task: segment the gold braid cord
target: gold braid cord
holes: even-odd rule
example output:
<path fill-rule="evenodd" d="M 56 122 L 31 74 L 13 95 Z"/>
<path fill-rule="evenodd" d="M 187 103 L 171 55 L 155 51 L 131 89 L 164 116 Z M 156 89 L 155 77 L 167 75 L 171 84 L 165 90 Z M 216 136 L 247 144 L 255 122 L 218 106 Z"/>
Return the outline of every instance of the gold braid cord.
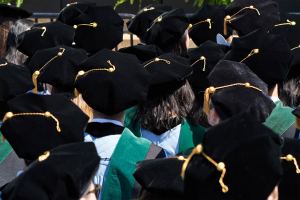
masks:
<path fill-rule="evenodd" d="M 236 19 L 235 16 L 236 16 L 245 10 L 252 10 L 256 11 L 257 15 L 261 16 L 260 15 L 260 14 L 259 10 L 252 5 L 245 7 L 240 10 L 234 14 L 230 16 L 231 15 L 227 15 L 224 19 L 224 35 L 227 35 L 228 33 L 228 29 L 227 27 L 228 23 L 232 23 L 230 22 Z"/>
<path fill-rule="evenodd" d="M 64 53 L 65 52 L 65 48 L 59 48 L 59 49 L 58 53 L 44 64 L 40 69 L 35 71 L 32 75 L 32 79 L 34 86 L 33 92 L 36 93 L 38 92 L 37 85 L 37 79 L 40 74 L 41 71 L 54 60 L 57 58 L 61 57 Z"/>
<path fill-rule="evenodd" d="M 169 65 L 170 64 L 172 63 L 168 60 L 159 58 L 156 58 L 150 61 L 146 64 L 145 63 L 144 68 L 153 63 L 162 61 L 163 62 L 164 62 Z"/>
<path fill-rule="evenodd" d="M 299 174 L 300 174 L 300 171 L 297 160 L 296 159 L 293 155 L 289 154 L 283 157 L 280 157 L 281 160 L 286 160 L 288 162 L 293 162 L 294 165 L 296 169 L 296 173 Z"/>
<path fill-rule="evenodd" d="M 113 64 L 112 64 L 110 60 L 107 60 L 107 62 L 109 66 L 108 68 L 97 68 L 86 71 L 86 72 L 82 70 L 78 72 L 77 77 L 76 75 L 75 82 L 79 79 L 79 78 L 92 72 L 102 71 L 106 71 L 110 73 L 112 73 L 116 70 L 116 66 Z M 79 92 L 75 87 L 74 93 L 75 97 L 78 97 L 80 93 Z"/>
<path fill-rule="evenodd" d="M 257 87 L 251 85 L 251 84 L 247 82 L 245 83 L 235 83 L 218 87 L 214 87 L 212 86 L 206 89 L 205 92 L 204 97 L 203 110 L 208 116 L 209 111 L 209 107 L 210 97 L 211 94 L 215 93 L 216 90 L 218 90 L 231 87 L 243 86 L 243 87 L 256 90 L 260 92 L 262 92 L 262 90 Z"/>
<path fill-rule="evenodd" d="M 224 178 L 226 174 L 226 167 L 225 163 L 221 162 L 217 162 L 212 158 L 205 153 L 204 154 L 203 148 L 204 147 L 200 144 L 195 147 L 190 155 L 185 160 L 182 156 L 177 158 L 180 160 L 184 160 L 184 162 L 182 166 L 181 175 L 182 179 L 186 178 L 185 177 L 185 175 L 188 165 L 195 154 L 196 155 L 201 155 L 208 161 L 213 165 L 214 165 L 217 170 L 217 171 L 221 172 L 221 175 L 219 179 L 219 183 L 222 189 L 223 194 L 224 193 L 227 193 L 229 190 L 228 186 L 224 183 Z"/>
<path fill-rule="evenodd" d="M 3 119 L 3 123 L 4 122 L 11 119 L 15 117 L 28 116 L 40 116 L 48 118 L 50 118 L 55 121 L 56 125 L 56 129 L 59 134 L 61 132 L 60 123 L 58 119 L 51 113 L 48 111 L 47 111 L 43 113 L 33 112 L 18 113 L 8 112 L 6 113 Z"/>

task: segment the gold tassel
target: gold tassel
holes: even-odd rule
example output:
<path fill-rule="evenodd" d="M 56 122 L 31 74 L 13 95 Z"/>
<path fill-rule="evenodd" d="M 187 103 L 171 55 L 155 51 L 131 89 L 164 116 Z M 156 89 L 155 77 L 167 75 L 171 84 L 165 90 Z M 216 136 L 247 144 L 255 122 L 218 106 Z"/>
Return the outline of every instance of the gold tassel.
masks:
<path fill-rule="evenodd" d="M 296 169 L 296 173 L 299 174 L 300 174 L 300 171 L 297 160 L 296 159 L 293 155 L 289 154 L 283 157 L 280 157 L 281 160 L 286 160 L 288 162 L 293 162 L 294 165 Z"/>
<path fill-rule="evenodd" d="M 210 95 L 211 93 L 212 95 L 215 91 L 215 88 L 214 87 L 210 87 L 206 89 L 205 92 L 204 97 L 203 110 L 206 115 L 208 115 L 209 111 Z"/>
<path fill-rule="evenodd" d="M 32 80 L 34 87 L 33 91 L 32 89 L 33 93 L 37 94 L 38 92 L 38 84 L 37 79 L 40 74 L 40 72 L 39 71 L 35 71 L 32 76 Z"/>

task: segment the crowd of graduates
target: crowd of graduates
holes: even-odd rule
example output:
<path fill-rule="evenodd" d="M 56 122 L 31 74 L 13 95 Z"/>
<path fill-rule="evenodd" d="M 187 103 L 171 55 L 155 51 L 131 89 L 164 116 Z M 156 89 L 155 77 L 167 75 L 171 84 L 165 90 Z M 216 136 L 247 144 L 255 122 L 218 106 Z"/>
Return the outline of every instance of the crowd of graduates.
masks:
<path fill-rule="evenodd" d="M 0 193 L 0 200 L 127 200 L 131 199 L 152 200 L 168 199 L 231 200 L 300 200 L 300 194 L 300 100 L 300 19 L 283 19 L 280 15 L 278 2 L 272 0 L 235 0 L 227 6 L 205 4 L 197 12 L 188 14 L 182 9 L 164 5 L 149 5 L 142 9 L 131 19 L 125 22 L 111 6 L 98 6 L 94 3 L 72 3 L 63 8 L 54 22 L 35 23 L 30 19 L 31 13 L 23 9 L 0 3 Z M 140 44 L 124 48 L 117 48 L 123 39 L 124 26 L 139 38 Z M 299 31 L 299 38 L 292 38 L 289 33 Z M 195 48 L 188 47 L 192 40 Z"/>

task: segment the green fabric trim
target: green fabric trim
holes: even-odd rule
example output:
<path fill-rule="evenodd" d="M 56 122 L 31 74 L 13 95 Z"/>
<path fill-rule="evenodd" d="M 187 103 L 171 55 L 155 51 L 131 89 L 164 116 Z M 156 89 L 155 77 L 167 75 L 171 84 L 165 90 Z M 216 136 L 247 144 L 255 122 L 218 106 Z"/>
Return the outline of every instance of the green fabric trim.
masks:
<path fill-rule="evenodd" d="M 287 131 L 295 122 L 295 118 L 293 114 L 292 113 L 293 109 L 289 107 L 284 106 L 282 102 L 281 101 L 277 101 L 279 102 L 276 102 L 276 107 L 275 107 L 270 115 L 263 124 L 270 128 L 271 129 L 276 133 L 280 135 L 281 135 Z"/>
<path fill-rule="evenodd" d="M 0 134 L 0 165 L 12 151 L 12 147 L 10 145 L 7 140 L 3 141 L 3 137 L 1 131 Z"/>
<path fill-rule="evenodd" d="M 190 124 L 187 120 L 184 120 L 181 128 L 179 142 L 179 152 L 177 153 L 181 153 L 189 149 L 194 147 L 198 144 L 202 143 L 205 131 L 205 130 L 202 126 L 198 125 L 194 125 Z M 124 123 L 126 128 L 130 129 L 135 136 L 140 137 L 141 135 L 141 127 L 140 123 L 134 124 L 133 123 L 133 119 L 135 115 L 136 111 L 136 107 L 135 107 L 128 109 L 125 113 L 125 121 Z"/>
<path fill-rule="evenodd" d="M 181 153 L 187 150 L 188 149 L 192 148 L 201 143 L 202 143 L 205 131 L 205 130 L 202 126 L 198 125 L 199 126 L 194 126 L 190 124 L 185 120 L 184 121 L 181 126 L 180 136 L 179 141 L 179 152 L 177 153 Z"/>
<path fill-rule="evenodd" d="M 133 174 L 136 168 L 136 163 L 140 161 L 144 160 L 150 148 L 151 144 L 148 140 L 134 136 L 132 132 L 129 129 L 125 128 L 113 153 L 108 167 L 108 171 L 104 181 L 101 196 L 102 200 L 128 200 L 132 198 L 133 191 L 135 180 Z"/>

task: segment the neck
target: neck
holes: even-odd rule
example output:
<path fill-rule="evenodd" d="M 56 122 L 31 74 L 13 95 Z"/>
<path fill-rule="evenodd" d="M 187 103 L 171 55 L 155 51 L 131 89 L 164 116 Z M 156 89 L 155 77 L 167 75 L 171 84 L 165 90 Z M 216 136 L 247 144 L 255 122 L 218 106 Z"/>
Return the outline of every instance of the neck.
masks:
<path fill-rule="evenodd" d="M 93 118 L 101 118 L 113 120 L 120 121 L 122 123 L 124 123 L 125 113 L 123 112 L 117 113 L 119 114 L 110 115 L 106 115 L 106 114 L 95 111 L 93 111 Z"/>
<path fill-rule="evenodd" d="M 278 92 L 278 84 L 276 84 L 273 88 L 269 90 L 268 95 L 271 97 L 277 97 L 278 98 L 279 97 Z"/>

